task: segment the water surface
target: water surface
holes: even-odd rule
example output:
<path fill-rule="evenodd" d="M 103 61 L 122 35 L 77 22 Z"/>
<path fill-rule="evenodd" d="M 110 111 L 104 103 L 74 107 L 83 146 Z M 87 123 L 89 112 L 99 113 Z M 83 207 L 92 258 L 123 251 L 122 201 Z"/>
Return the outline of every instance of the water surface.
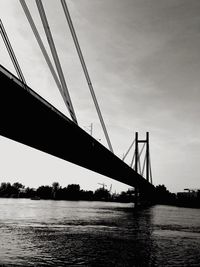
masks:
<path fill-rule="evenodd" d="M 200 209 L 179 208 L 168 206 L 155 206 L 144 210 L 136 211 L 133 208 L 133 204 L 127 204 L 100 202 L 72 201 L 59 201 L 41 200 L 37 201 L 26 199 L 0 199 L 0 264 L 6 266 L 200 266 Z"/>

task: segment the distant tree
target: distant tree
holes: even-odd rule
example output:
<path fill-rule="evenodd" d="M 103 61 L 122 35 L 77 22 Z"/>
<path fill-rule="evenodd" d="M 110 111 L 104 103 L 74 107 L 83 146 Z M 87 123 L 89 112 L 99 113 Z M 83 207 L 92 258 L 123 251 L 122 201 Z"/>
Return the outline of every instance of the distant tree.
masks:
<path fill-rule="evenodd" d="M 19 189 L 24 188 L 26 187 L 22 184 L 18 182 L 16 182 L 12 184 L 12 188 L 13 187 L 19 190 Z"/>
<path fill-rule="evenodd" d="M 98 189 L 94 192 L 94 199 L 97 200 L 107 201 L 108 200 L 112 197 L 111 196 L 108 190 L 103 187 Z"/>
<path fill-rule="evenodd" d="M 0 188 L 1 191 L 5 190 L 7 186 L 7 183 L 3 182 L 2 181 Z"/>
<path fill-rule="evenodd" d="M 163 183 L 162 185 L 160 185 L 156 186 L 155 191 L 155 199 L 156 203 L 163 204 L 172 204 L 174 203 L 176 198 L 175 194 L 170 193 L 167 189 Z"/>
<path fill-rule="evenodd" d="M 0 196 L 3 197 L 11 197 L 9 196 L 13 195 L 13 197 L 15 192 L 13 192 L 13 189 L 10 183 L 8 182 L 9 183 L 2 182 L 0 188 Z"/>
<path fill-rule="evenodd" d="M 79 192 L 80 190 L 80 185 L 78 184 L 70 184 L 67 186 L 67 190 L 73 192 Z"/>
<path fill-rule="evenodd" d="M 91 191 L 87 191 L 81 190 L 80 193 L 80 199 L 83 200 L 93 200 L 94 199 L 94 195 L 93 191 L 89 190 Z"/>
<path fill-rule="evenodd" d="M 57 192 L 60 188 L 60 186 L 58 182 L 53 182 L 52 185 L 52 187 L 53 199 L 56 199 Z"/>
<path fill-rule="evenodd" d="M 81 192 L 80 189 L 80 185 L 78 184 L 71 184 L 66 187 L 68 188 L 65 188 L 64 192 L 66 200 L 67 199 L 72 200 L 76 200 L 80 199 Z"/>
<path fill-rule="evenodd" d="M 21 197 L 29 198 L 32 198 L 36 196 L 36 190 L 32 188 L 27 187 L 26 189 L 25 187 L 25 192 L 19 195 L 21 195 Z"/>
<path fill-rule="evenodd" d="M 39 186 L 41 187 L 37 188 L 36 193 L 36 195 L 43 199 L 51 199 L 52 197 L 52 187 L 48 186 Z"/>
<path fill-rule="evenodd" d="M 26 187 L 22 184 L 18 182 L 16 182 L 12 184 L 12 188 L 13 194 L 17 196 L 18 197 L 19 197 L 20 191 Z"/>

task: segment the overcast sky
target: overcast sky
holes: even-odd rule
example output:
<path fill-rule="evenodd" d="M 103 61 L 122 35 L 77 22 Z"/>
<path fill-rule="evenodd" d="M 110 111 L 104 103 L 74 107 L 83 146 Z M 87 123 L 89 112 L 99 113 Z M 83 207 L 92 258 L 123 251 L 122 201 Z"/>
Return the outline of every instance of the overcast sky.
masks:
<path fill-rule="evenodd" d="M 200 188 L 199 164 L 200 158 L 200 126 L 199 121 L 200 107 L 199 103 L 200 95 L 200 0 L 68 0 L 67 2 L 76 31 L 95 90 L 107 127 L 115 153 L 120 157 L 126 152 L 134 137 L 134 132 L 138 131 L 141 138 L 145 136 L 145 131 L 150 131 L 150 149 L 154 184 L 165 184 L 171 192 L 181 191 L 185 188 Z M 83 189 L 96 189 L 99 183 L 105 182 L 109 187 L 112 183 L 114 190 L 120 191 L 129 188 L 122 184 L 69 163 L 4 138 L 0 136 L 0 181 L 19 181 L 28 186 L 37 186 L 41 184 L 50 184 L 55 180 L 64 186 L 70 183 L 79 183 Z M 18 0 L 0 0 L 0 15 L 18 59 L 27 82 L 29 86 L 67 115 L 69 116 L 31 30 Z M 95 138 L 100 139 L 101 144 L 106 144 L 82 71 L 64 15 L 60 2 L 56 0 L 43 0 L 44 5 L 66 79 L 79 124 L 82 128 L 93 123 Z M 30 10 L 45 43 L 48 48 L 34 0 L 25 1 Z M 0 39 L 0 63 L 7 68 L 15 73 L 2 41 Z M 132 154 L 126 161 L 130 163 Z"/>

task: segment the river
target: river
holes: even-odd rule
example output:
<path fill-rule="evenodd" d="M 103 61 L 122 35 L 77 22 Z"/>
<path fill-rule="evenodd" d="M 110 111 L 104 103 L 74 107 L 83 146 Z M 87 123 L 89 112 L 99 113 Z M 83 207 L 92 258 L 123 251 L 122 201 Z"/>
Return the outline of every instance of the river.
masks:
<path fill-rule="evenodd" d="M 0 266 L 200 266 L 200 209 L 181 208 L 175 207 L 158 205 L 138 211 L 133 210 L 133 204 L 126 204 L 102 202 L 70 201 L 33 200 L 25 199 L 6 199 L 0 198 Z"/>

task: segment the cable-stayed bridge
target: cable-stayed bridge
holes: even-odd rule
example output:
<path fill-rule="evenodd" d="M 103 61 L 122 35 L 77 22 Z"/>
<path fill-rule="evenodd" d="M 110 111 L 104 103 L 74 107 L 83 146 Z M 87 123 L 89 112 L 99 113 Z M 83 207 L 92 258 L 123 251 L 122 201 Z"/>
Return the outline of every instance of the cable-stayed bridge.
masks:
<path fill-rule="evenodd" d="M 150 170 L 149 137 L 148 133 L 146 140 L 139 140 L 136 133 L 135 146 L 135 150 L 131 165 L 134 163 L 134 169 L 129 166 L 115 155 L 104 122 L 85 63 L 65 1 L 61 0 L 64 12 L 68 22 L 78 54 L 97 112 L 108 144 L 109 150 L 97 141 L 94 138 L 79 127 L 67 87 L 51 33 L 43 6 L 41 0 L 36 0 L 37 5 L 57 71 L 56 72 L 46 51 L 27 6 L 24 0 L 19 0 L 22 6 L 44 56 L 71 116 L 72 120 L 65 116 L 48 102 L 28 87 L 4 28 L 1 21 L 1 32 L 3 39 L 13 63 L 15 67 L 18 78 L 7 70 L 2 66 L 0 66 L 0 82 L 1 86 L 0 95 L 0 112 L 1 116 L 0 133 L 1 135 L 16 141 L 37 149 L 101 174 L 126 184 L 135 188 L 149 197 L 152 193 L 154 189 Z M 141 173 L 139 143 L 146 143 L 146 155 L 145 159 L 146 167 L 146 178 L 143 177 L 144 169 L 145 164 Z"/>
<path fill-rule="evenodd" d="M 148 190 L 153 188 L 152 184 L 137 173 L 123 161 L 116 156 L 91 136 L 36 93 L 7 70 L 0 65 L 0 82 L 1 86 L 0 95 L 0 112 L 1 116 L 0 123 L 0 134 L 3 136 L 45 152 L 78 165 L 99 173 L 131 186 L 137 187 L 141 190 Z"/>

